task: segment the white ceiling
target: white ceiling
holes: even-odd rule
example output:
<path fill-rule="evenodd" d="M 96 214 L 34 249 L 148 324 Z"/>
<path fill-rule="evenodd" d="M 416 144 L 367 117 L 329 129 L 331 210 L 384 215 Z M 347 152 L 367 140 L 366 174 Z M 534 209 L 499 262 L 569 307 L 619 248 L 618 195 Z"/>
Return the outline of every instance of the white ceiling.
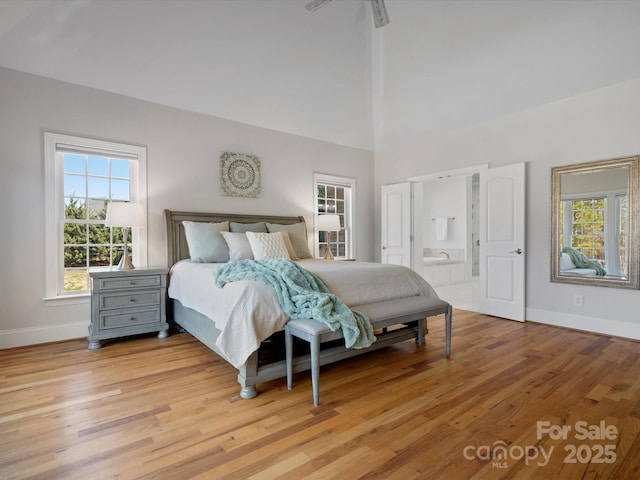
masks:
<path fill-rule="evenodd" d="M 0 66 L 268 128 L 368 149 L 372 148 L 370 76 L 370 43 L 368 37 L 371 13 L 363 0 L 338 0 L 313 13 L 305 9 L 306 0 L 0 0 Z"/>
<path fill-rule="evenodd" d="M 373 29 L 369 4 L 364 0 L 336 0 L 312 14 L 303 7 L 308 0 L 0 0 L 0 66 L 285 132 L 366 149 L 376 146 L 436 134 L 554 101 L 640 76 L 640 28 L 640 1 L 628 0 L 508 0 L 386 0 L 391 23 L 382 29 Z"/>
<path fill-rule="evenodd" d="M 382 126 L 377 125 L 376 150 L 391 145 L 405 145 L 415 139 L 420 141 L 429 136 L 451 131 L 558 101 L 640 77 L 640 0 L 462 0 L 432 1 L 390 0 L 389 9 L 393 14 L 391 28 L 385 27 L 383 47 L 374 49 L 374 58 L 384 63 L 383 87 L 380 94 Z"/>

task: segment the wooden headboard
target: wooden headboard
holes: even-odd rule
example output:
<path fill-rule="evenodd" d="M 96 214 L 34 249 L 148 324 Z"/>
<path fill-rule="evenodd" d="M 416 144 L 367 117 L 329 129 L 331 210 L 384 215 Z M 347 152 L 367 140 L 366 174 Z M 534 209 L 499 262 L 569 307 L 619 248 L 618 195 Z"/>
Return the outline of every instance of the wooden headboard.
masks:
<path fill-rule="evenodd" d="M 208 222 L 212 223 L 225 221 L 243 223 L 251 223 L 264 222 L 280 224 L 292 224 L 306 221 L 303 216 L 281 216 L 259 215 L 229 214 L 194 212 L 186 212 L 174 211 L 166 209 L 164 212 L 167 237 L 167 253 L 168 265 L 170 266 L 180 260 L 190 258 L 182 221 Z"/>

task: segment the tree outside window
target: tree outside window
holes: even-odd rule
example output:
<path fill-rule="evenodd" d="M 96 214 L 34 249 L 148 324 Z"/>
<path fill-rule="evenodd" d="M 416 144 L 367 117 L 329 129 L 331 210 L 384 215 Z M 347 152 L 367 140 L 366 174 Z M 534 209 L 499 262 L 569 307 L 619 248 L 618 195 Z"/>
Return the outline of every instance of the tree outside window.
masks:
<path fill-rule="evenodd" d="M 570 247 L 581 252 L 589 259 L 597 260 L 604 265 L 605 257 L 605 221 L 604 217 L 605 207 L 605 198 L 594 198 L 592 199 L 575 200 L 570 202 L 571 206 L 572 219 L 571 228 L 571 243 Z"/>

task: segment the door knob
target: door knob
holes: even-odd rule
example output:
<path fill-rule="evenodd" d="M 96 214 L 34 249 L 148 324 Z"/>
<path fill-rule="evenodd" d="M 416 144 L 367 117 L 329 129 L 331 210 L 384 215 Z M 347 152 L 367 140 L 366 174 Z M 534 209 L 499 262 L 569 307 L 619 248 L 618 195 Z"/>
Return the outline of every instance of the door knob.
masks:
<path fill-rule="evenodd" d="M 511 253 L 521 254 L 523 253 L 522 249 L 519 248 L 515 250 L 508 252 Z"/>
<path fill-rule="evenodd" d="M 385 248 L 386 250 L 386 246 L 382 246 L 383 251 Z"/>

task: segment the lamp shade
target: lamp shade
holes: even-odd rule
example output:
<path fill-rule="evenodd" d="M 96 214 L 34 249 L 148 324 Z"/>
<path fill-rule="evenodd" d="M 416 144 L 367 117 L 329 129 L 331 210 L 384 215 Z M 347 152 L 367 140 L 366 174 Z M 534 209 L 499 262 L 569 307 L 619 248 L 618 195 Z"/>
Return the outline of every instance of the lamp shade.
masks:
<path fill-rule="evenodd" d="M 110 227 L 144 227 L 144 209 L 142 204 L 127 202 L 112 202 L 107 205 L 107 209 L 105 222 L 105 226 Z"/>
<path fill-rule="evenodd" d="M 317 223 L 317 227 L 318 231 L 337 231 L 341 230 L 340 221 L 340 217 L 337 215 L 329 214 L 327 215 L 322 215 L 318 216 Z"/>

